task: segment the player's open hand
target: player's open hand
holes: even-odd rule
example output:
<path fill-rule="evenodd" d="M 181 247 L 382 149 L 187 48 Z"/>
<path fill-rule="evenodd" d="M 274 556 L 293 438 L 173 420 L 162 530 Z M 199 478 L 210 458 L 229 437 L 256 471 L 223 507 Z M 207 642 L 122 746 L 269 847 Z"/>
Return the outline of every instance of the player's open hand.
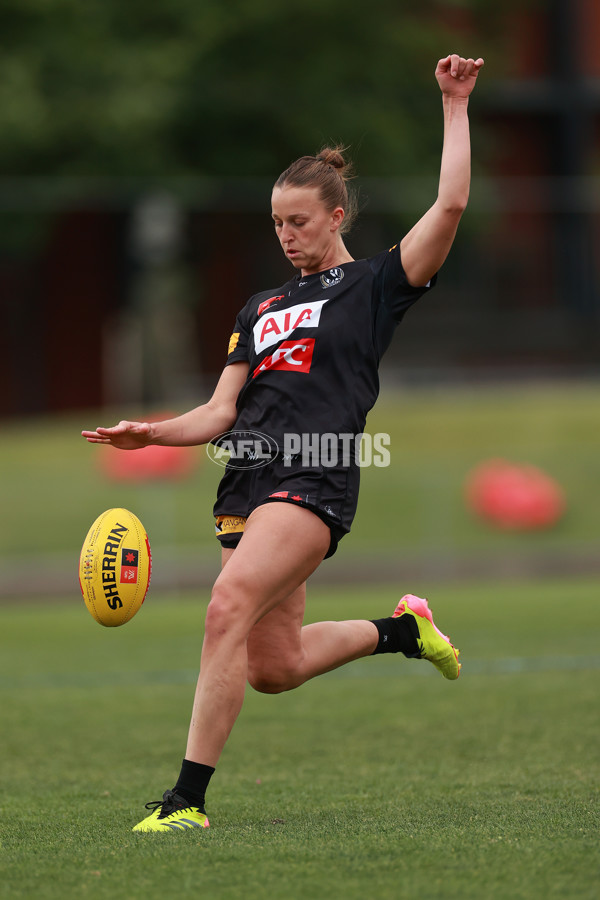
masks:
<path fill-rule="evenodd" d="M 459 98 L 467 98 L 473 90 L 480 70 L 484 64 L 482 57 L 475 60 L 471 58 L 466 59 L 456 54 L 452 54 L 438 61 L 435 73 L 440 88 L 445 96 Z"/>
<path fill-rule="evenodd" d="M 99 427 L 94 431 L 82 431 L 82 435 L 88 442 L 112 445 L 116 448 L 124 450 L 131 450 L 140 449 L 152 443 L 153 431 L 151 424 L 145 423 L 132 422 L 123 420 L 117 425 L 109 428 Z"/>

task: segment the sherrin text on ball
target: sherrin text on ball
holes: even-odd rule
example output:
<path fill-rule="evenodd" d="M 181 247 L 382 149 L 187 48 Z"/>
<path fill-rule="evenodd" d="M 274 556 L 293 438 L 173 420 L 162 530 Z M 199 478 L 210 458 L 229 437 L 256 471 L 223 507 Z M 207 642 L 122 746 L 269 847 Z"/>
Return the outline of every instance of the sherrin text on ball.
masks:
<path fill-rule="evenodd" d="M 94 521 L 83 543 L 79 564 L 79 579 L 84 601 L 90 613 L 97 622 L 108 627 L 122 626 L 133 617 L 143 604 L 149 586 L 151 574 L 151 552 L 148 537 L 140 520 L 131 511 L 121 508 L 113 508 L 104 512 Z"/>

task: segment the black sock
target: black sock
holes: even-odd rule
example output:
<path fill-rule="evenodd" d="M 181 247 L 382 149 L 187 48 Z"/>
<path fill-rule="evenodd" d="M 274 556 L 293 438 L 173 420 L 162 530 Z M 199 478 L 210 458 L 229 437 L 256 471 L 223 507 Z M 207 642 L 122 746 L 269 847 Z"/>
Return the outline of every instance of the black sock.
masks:
<path fill-rule="evenodd" d="M 213 767 L 208 766 L 188 760 L 184 758 L 182 762 L 181 772 L 174 788 L 175 791 L 193 806 L 197 807 L 204 813 L 205 794 L 211 777 L 215 770 Z"/>
<path fill-rule="evenodd" d="M 417 641 L 419 631 L 415 618 L 411 615 L 406 613 L 398 617 L 389 617 L 372 621 L 379 633 L 379 642 L 372 655 L 383 653 L 391 653 L 402 652 L 407 658 L 421 658 L 421 653 Z"/>

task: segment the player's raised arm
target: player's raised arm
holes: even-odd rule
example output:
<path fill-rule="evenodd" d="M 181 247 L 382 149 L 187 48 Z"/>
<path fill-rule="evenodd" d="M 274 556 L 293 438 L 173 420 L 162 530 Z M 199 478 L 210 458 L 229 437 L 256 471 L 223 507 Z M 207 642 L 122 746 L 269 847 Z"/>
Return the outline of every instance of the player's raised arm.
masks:
<path fill-rule="evenodd" d="M 435 203 L 406 236 L 401 243 L 402 262 L 409 282 L 417 287 L 427 283 L 443 264 L 453 243 L 460 219 L 468 202 L 471 173 L 471 157 L 468 112 L 468 99 L 474 87 L 480 70 L 484 63 L 483 59 L 466 59 L 454 54 L 438 61 L 435 74 L 443 96 L 444 126 L 444 137 L 438 196 Z"/>
<path fill-rule="evenodd" d="M 225 367 L 210 401 L 182 415 L 172 419 L 154 423 L 131 422 L 123 420 L 117 425 L 109 428 L 99 427 L 94 431 L 82 431 L 82 436 L 91 443 L 109 444 L 119 449 L 129 450 L 138 449 L 153 444 L 169 446 L 191 446 L 205 443 L 230 428 L 237 418 L 236 401 L 248 373 L 248 363 L 238 362 Z"/>

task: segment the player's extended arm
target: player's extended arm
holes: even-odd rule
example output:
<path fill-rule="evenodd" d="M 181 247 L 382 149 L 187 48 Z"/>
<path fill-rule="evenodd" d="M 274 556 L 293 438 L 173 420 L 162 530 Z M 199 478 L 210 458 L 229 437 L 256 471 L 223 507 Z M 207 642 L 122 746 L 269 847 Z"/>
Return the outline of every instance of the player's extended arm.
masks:
<path fill-rule="evenodd" d="M 138 449 L 153 444 L 172 446 L 188 446 L 206 443 L 216 436 L 228 430 L 237 419 L 236 400 L 247 376 L 249 365 L 245 362 L 238 362 L 226 367 L 222 374 L 211 398 L 208 402 L 182 415 L 172 419 L 154 423 L 146 423 L 122 421 L 117 425 L 109 428 L 99 427 L 94 431 L 82 431 L 82 436 L 92 443 L 109 444 L 119 449 L 129 450 Z"/>
<path fill-rule="evenodd" d="M 438 61 L 435 74 L 443 96 L 444 126 L 444 137 L 438 196 L 434 204 L 405 237 L 401 243 L 402 262 L 409 282 L 416 287 L 427 283 L 443 264 L 453 243 L 460 219 L 468 202 L 471 173 L 471 157 L 468 112 L 468 98 L 474 87 L 480 70 L 484 63 L 483 59 L 466 59 L 455 54 Z"/>

